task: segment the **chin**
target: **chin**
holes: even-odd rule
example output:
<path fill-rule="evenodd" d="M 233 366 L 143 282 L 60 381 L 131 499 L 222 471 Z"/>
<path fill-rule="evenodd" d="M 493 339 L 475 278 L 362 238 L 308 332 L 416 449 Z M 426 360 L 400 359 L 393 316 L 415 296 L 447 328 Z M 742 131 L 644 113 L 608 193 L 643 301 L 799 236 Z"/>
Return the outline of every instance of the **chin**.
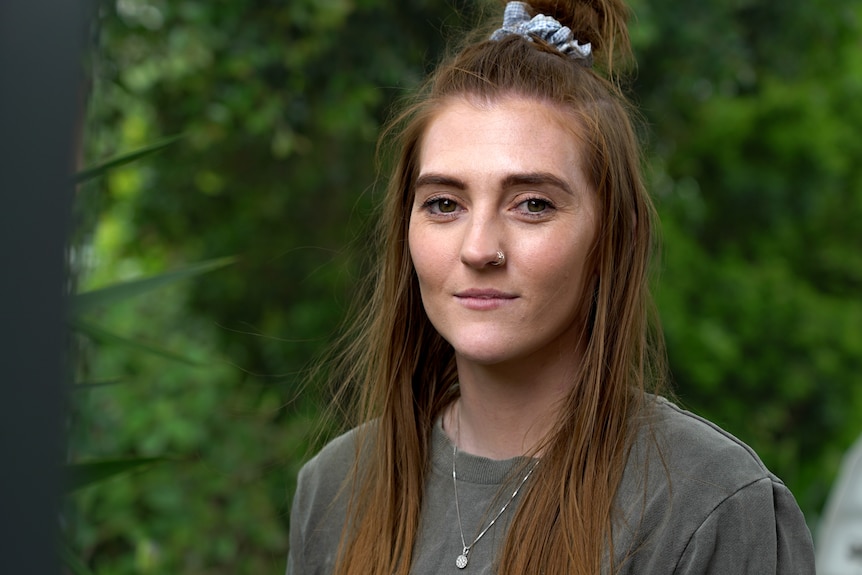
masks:
<path fill-rule="evenodd" d="M 502 364 L 516 359 L 521 356 L 513 350 L 508 348 L 504 349 L 493 346 L 454 346 L 456 357 L 460 360 L 467 361 L 479 365 L 488 366 Z"/>

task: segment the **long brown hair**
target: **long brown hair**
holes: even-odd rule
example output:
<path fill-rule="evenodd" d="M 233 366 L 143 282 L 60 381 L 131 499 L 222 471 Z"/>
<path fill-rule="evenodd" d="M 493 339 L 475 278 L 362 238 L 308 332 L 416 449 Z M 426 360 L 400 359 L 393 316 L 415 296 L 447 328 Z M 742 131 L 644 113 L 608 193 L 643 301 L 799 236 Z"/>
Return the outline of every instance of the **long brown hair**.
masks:
<path fill-rule="evenodd" d="M 489 101 L 510 95 L 532 98 L 564 110 L 578 127 L 587 160 L 587 171 L 598 200 L 600 225 L 585 276 L 596 278 L 584 300 L 588 321 L 583 362 L 556 425 L 543 444 L 542 461 L 523 496 L 498 559 L 498 574 L 543 573 L 547 575 L 596 574 L 613 565 L 612 532 L 614 499 L 635 430 L 634 418 L 648 389 L 654 389 L 661 379 L 661 337 L 652 318 L 648 281 L 649 258 L 654 249 L 653 209 L 641 178 L 639 148 L 626 99 L 614 79 L 615 67 L 629 52 L 625 6 L 618 0 L 532 1 L 533 12 L 551 16 L 571 28 L 579 42 L 591 42 L 596 64 L 590 68 L 541 43 L 513 35 L 498 41 L 482 40 L 470 43 L 438 68 L 414 102 L 392 121 L 385 135 L 399 154 L 386 190 L 378 231 L 379 259 L 373 277 L 370 297 L 344 341 L 341 395 L 358 407 L 358 422 L 375 422 L 359 429 L 356 462 L 345 486 L 350 501 L 336 569 L 337 575 L 409 573 L 422 508 L 432 425 L 457 394 L 454 350 L 434 329 L 424 312 L 406 241 L 422 135 L 438 109 L 453 98 L 466 97 Z"/>

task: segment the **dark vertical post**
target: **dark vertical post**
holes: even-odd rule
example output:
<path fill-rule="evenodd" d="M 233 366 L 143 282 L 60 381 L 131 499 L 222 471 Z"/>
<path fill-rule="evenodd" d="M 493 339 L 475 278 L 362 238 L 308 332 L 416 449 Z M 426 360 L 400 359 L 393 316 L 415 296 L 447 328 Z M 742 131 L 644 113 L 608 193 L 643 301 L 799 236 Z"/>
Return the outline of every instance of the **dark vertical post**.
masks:
<path fill-rule="evenodd" d="M 69 178 L 73 168 L 76 114 L 81 73 L 81 56 L 88 3 L 76 0 L 0 0 L 0 395 L 0 573 L 45 575 L 60 574 L 60 565 L 55 552 L 61 491 L 60 465 L 63 457 L 62 424 L 68 375 L 65 364 L 64 293 L 65 273 L 64 256 L 74 190 Z"/>

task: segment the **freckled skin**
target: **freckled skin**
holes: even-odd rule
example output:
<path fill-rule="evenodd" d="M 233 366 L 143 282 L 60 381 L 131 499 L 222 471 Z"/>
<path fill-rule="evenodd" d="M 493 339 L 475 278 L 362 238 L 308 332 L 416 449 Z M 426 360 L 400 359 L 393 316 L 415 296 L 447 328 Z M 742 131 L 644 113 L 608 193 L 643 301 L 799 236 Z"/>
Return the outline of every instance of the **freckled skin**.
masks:
<path fill-rule="evenodd" d="M 440 334 L 454 347 L 460 372 L 473 366 L 532 365 L 544 371 L 550 364 L 573 361 L 582 327 L 579 315 L 586 260 L 596 235 L 596 199 L 582 168 L 581 147 L 575 122 L 551 105 L 526 98 L 510 97 L 480 104 L 457 98 L 443 106 L 431 121 L 422 139 L 415 199 L 410 218 L 409 245 L 427 315 Z M 505 252 L 506 264 L 494 267 L 497 249 Z"/>

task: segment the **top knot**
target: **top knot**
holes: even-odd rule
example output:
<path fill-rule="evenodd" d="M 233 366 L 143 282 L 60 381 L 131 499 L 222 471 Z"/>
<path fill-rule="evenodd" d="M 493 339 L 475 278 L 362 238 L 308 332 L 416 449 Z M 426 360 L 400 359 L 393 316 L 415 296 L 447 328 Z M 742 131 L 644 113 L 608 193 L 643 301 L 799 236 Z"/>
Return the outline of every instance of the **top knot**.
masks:
<path fill-rule="evenodd" d="M 505 8 L 502 28 L 498 29 L 491 35 L 490 39 L 496 41 L 513 34 L 518 35 L 531 42 L 538 39 L 553 47 L 562 54 L 580 61 L 587 67 L 592 66 L 592 48 L 589 42 L 582 44 L 575 38 L 571 29 L 563 25 L 553 17 L 541 14 L 531 17 L 530 13 L 531 9 L 529 3 L 517 1 L 509 1 Z"/>

